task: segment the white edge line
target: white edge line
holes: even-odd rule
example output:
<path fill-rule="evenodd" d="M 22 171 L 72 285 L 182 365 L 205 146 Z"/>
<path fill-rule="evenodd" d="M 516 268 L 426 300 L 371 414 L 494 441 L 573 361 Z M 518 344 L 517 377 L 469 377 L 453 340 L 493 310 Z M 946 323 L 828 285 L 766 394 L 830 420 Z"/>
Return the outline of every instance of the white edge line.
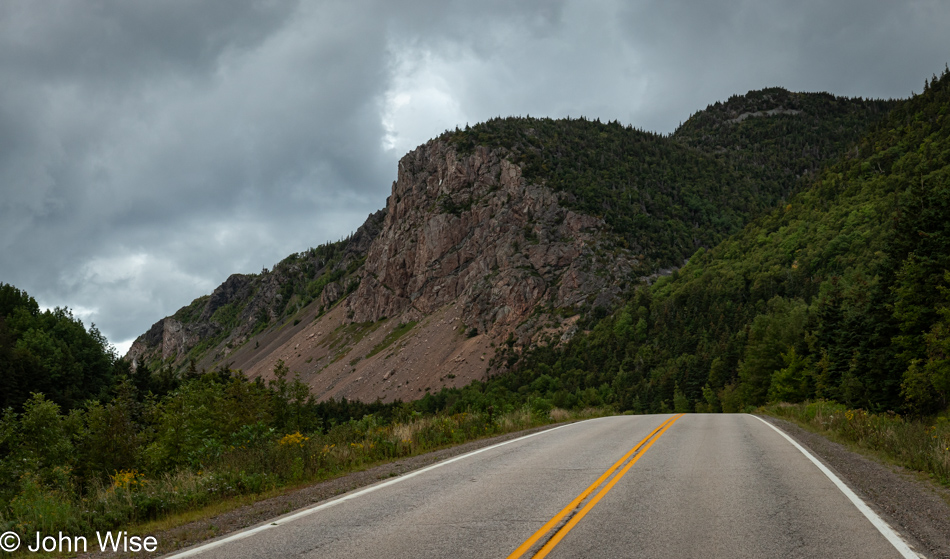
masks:
<path fill-rule="evenodd" d="M 229 536 L 173 555 L 165 556 L 165 559 L 181 559 L 199 554 L 224 544 L 246 538 L 254 534 L 298 519 L 377 490 L 406 480 L 445 465 L 506 445 L 590 420 L 584 420 L 544 430 L 475 450 L 431 465 L 365 488 L 299 511 L 288 516 L 280 517 L 265 524 L 233 534 Z M 603 418 L 593 418 L 594 420 Z"/>
<path fill-rule="evenodd" d="M 858 509 L 898 551 L 906 559 L 921 559 L 897 533 L 843 482 L 822 463 L 788 435 L 772 424 L 759 417 L 749 414 L 774 430 L 787 440 L 821 470 L 852 502 Z"/>

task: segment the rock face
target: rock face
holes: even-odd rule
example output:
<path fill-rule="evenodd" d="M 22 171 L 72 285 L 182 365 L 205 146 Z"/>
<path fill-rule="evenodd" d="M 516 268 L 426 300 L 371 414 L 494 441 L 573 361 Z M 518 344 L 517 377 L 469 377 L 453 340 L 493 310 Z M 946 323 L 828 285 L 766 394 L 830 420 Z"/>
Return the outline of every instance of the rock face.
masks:
<path fill-rule="evenodd" d="M 252 281 L 252 277 L 244 274 L 232 274 L 226 281 L 214 290 L 202 312 L 201 319 L 205 320 L 209 320 L 216 310 L 240 298 L 248 295 L 248 289 Z"/>
<path fill-rule="evenodd" d="M 616 246 L 607 235 L 603 220 L 571 211 L 559 205 L 559 195 L 542 185 L 526 184 L 519 167 L 505 159 L 505 150 L 477 147 L 470 155 L 459 155 L 453 146 L 441 140 L 433 140 L 404 156 L 399 165 L 382 230 L 369 249 L 358 290 L 346 301 L 352 321 L 361 322 L 396 316 L 411 308 L 425 316 L 454 301 L 461 307 L 463 323 L 497 339 L 513 333 L 523 342 L 537 328 L 530 318 L 539 305 L 548 310 L 586 304 L 608 306 L 623 288 L 614 278 L 628 278 L 637 262 L 629 252 Z"/>
<path fill-rule="evenodd" d="M 197 335 L 188 333 L 181 322 L 172 317 L 166 317 L 153 325 L 146 333 L 135 340 L 129 350 L 127 357 L 134 363 L 137 359 L 146 354 L 158 355 L 162 360 L 174 358 L 176 355 L 185 353 L 197 340 Z"/>

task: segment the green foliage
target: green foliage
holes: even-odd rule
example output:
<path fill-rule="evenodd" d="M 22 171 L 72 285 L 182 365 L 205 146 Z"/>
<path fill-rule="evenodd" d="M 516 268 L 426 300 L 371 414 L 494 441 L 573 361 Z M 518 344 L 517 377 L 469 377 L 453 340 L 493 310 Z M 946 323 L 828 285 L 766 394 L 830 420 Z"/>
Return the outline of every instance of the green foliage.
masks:
<path fill-rule="evenodd" d="M 683 392 L 677 387 L 674 389 L 673 406 L 673 411 L 676 413 L 685 413 L 693 411 L 689 401 Z"/>
<path fill-rule="evenodd" d="M 69 417 L 63 416 L 58 405 L 48 400 L 41 394 L 35 394 L 24 404 L 24 408 L 10 440 L 11 454 L 9 458 L 18 470 L 13 473 L 34 473 L 47 481 L 53 478 L 52 472 L 58 468 L 71 468 L 74 463 L 74 447 L 71 440 L 72 422 Z"/>
<path fill-rule="evenodd" d="M 807 94 L 790 92 L 780 88 L 769 88 L 730 98 L 724 103 L 718 102 L 693 115 L 677 129 L 673 136 L 677 141 L 701 150 L 728 164 L 739 166 L 757 181 L 781 185 L 778 190 L 789 192 L 796 186 L 799 177 L 817 172 L 824 161 L 834 160 L 862 136 L 869 125 L 878 122 L 898 102 L 839 97 L 826 93 Z M 769 116 L 768 111 L 777 111 Z"/>
<path fill-rule="evenodd" d="M 41 312 L 35 300 L 26 293 L 10 285 L 0 283 L 0 408 L 11 406 L 18 409 L 29 398 L 32 392 L 42 392 L 51 400 L 66 408 L 74 408 L 88 398 L 103 395 L 112 387 L 116 368 L 121 366 L 108 342 L 93 325 L 88 329 L 66 309 L 58 308 Z"/>
<path fill-rule="evenodd" d="M 305 384 L 282 362 L 277 362 L 271 382 L 251 381 L 238 372 L 225 369 L 191 374 L 165 395 L 140 398 L 133 380 L 122 378 L 105 404 L 93 400 L 65 415 L 57 404 L 36 393 L 18 414 L 8 407 L 0 419 L 0 528 L 21 533 L 61 531 L 79 534 L 95 530 L 113 529 L 200 507 L 236 495 L 263 492 L 280 486 L 331 477 L 375 462 L 399 458 L 482 437 L 516 430 L 552 421 L 550 402 L 544 401 L 503 412 L 439 414 L 423 416 L 411 405 L 338 401 L 314 402 Z M 576 416 L 560 411 L 560 420 Z"/>
<path fill-rule="evenodd" d="M 781 354 L 784 367 L 775 370 L 770 380 L 767 397 L 769 402 L 786 402 L 797 403 L 802 401 L 815 392 L 811 382 L 812 364 L 810 358 L 802 358 L 797 352 L 794 346 L 790 346 L 787 353 Z"/>
<path fill-rule="evenodd" d="M 86 479 L 102 479 L 110 472 L 133 469 L 139 461 L 139 451 L 142 440 L 140 432 L 143 407 L 135 398 L 135 389 L 127 379 L 123 379 L 116 389 L 116 398 L 105 404 L 95 401 L 89 402 L 82 417 L 84 424 L 77 438 L 83 443 L 77 448 L 79 476 Z"/>
<path fill-rule="evenodd" d="M 742 392 L 743 401 L 752 405 L 764 404 L 771 389 L 771 382 L 774 374 L 779 374 L 783 379 L 787 376 L 796 376 L 792 372 L 781 374 L 788 364 L 786 355 L 797 356 L 795 345 L 803 342 L 803 334 L 808 318 L 808 306 L 802 301 L 776 297 L 768 302 L 768 312 L 755 317 L 749 327 L 743 358 L 738 364 L 738 377 Z M 806 382 L 802 377 L 800 384 Z M 800 363 L 796 363 L 796 367 L 800 368 Z"/>
<path fill-rule="evenodd" d="M 939 318 L 932 323 L 928 332 L 923 336 L 926 358 L 912 358 L 909 366 L 903 377 L 902 392 L 916 410 L 945 409 L 950 403 L 950 306 L 948 296 L 950 281 L 950 272 L 945 272 L 944 284 L 937 287 L 942 302 L 935 306 Z"/>
<path fill-rule="evenodd" d="M 73 502 L 68 491 L 45 484 L 31 473 L 26 473 L 19 479 L 19 492 L 10 500 L 9 514 L 13 521 L 10 527 L 21 534 L 30 534 L 38 531 L 48 534 L 61 532 L 66 533 L 81 533 L 81 514 L 77 504 Z M 63 469 L 57 469 L 60 476 L 65 477 L 67 472 Z"/>

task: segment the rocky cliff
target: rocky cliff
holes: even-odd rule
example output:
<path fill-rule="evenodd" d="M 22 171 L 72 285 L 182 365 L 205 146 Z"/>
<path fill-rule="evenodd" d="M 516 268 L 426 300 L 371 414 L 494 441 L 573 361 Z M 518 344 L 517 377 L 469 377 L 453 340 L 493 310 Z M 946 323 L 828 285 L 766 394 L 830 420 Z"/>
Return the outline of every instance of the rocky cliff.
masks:
<path fill-rule="evenodd" d="M 499 340 L 513 333 L 524 343 L 538 330 L 540 318 L 552 310 L 584 306 L 609 306 L 617 297 L 638 261 L 607 234 L 603 220 L 566 209 L 559 202 L 559 195 L 542 185 L 528 183 L 522 176 L 521 168 L 507 159 L 505 149 L 476 148 L 472 154 L 460 156 L 451 144 L 435 139 L 406 155 L 400 162 L 380 234 L 370 247 L 357 291 L 345 302 L 354 321 L 361 322 L 396 316 L 411 308 L 425 316 L 453 302 L 460 307 L 462 322 Z"/>

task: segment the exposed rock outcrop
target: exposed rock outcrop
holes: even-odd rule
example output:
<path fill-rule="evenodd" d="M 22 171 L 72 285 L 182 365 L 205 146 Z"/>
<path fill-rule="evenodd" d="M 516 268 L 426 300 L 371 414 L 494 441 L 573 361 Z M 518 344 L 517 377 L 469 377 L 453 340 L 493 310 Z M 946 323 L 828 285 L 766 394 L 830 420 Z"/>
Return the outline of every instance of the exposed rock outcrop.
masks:
<path fill-rule="evenodd" d="M 532 334 L 529 318 L 540 305 L 549 309 L 589 304 L 607 306 L 621 292 L 620 278 L 628 278 L 637 262 L 629 252 L 616 246 L 606 232 L 604 221 L 566 209 L 559 202 L 559 195 L 542 185 L 525 183 L 519 167 L 505 159 L 505 150 L 478 147 L 470 155 L 459 155 L 453 145 L 434 139 L 405 156 L 399 163 L 398 176 L 387 204 L 387 213 L 380 233 L 369 250 L 358 290 L 346 301 L 353 321 L 360 322 L 395 316 L 411 308 L 425 316 L 452 302 L 460 306 L 464 323 L 499 339 L 515 331 L 520 339 Z"/>
<path fill-rule="evenodd" d="M 197 338 L 197 334 L 191 334 L 185 329 L 180 321 L 172 317 L 166 317 L 156 323 L 144 334 L 134 341 L 126 356 L 134 364 L 145 355 L 156 356 L 163 360 L 174 359 L 177 355 L 186 353 L 189 348 L 194 345 Z"/>
<path fill-rule="evenodd" d="M 253 277 L 248 275 L 240 274 L 232 274 L 226 281 L 215 289 L 211 295 L 200 316 L 200 320 L 209 320 L 216 310 L 236 300 L 249 296 L 250 287 Z"/>

